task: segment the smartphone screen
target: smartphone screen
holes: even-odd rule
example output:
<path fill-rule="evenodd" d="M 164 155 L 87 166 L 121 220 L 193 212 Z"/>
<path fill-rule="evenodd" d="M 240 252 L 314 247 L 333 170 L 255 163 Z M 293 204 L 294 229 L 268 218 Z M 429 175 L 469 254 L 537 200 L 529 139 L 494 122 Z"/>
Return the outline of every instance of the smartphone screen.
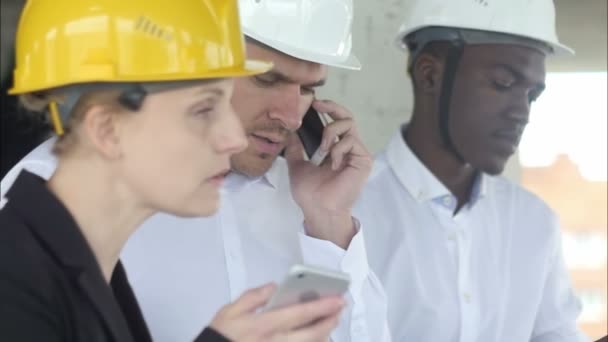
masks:
<path fill-rule="evenodd" d="M 318 165 L 323 161 L 315 156 L 321 144 L 323 136 L 323 132 L 325 125 L 319 113 L 311 106 L 305 115 L 301 126 L 297 131 L 300 140 L 309 159 L 313 162 Z"/>

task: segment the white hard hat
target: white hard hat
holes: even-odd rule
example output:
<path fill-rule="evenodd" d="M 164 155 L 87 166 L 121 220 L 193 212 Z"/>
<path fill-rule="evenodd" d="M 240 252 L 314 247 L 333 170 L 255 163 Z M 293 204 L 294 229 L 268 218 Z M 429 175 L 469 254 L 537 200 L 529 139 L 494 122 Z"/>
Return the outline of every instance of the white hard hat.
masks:
<path fill-rule="evenodd" d="M 281 52 L 296 58 L 317 63 L 341 68 L 357 70 L 361 68 L 360 62 L 352 53 L 352 38 L 353 4 L 352 0 L 239 0 L 239 5 L 243 31 L 246 36 Z"/>
<path fill-rule="evenodd" d="M 406 37 L 412 33 L 428 27 L 440 27 L 491 32 L 505 34 L 530 39 L 544 43 L 551 48 L 553 55 L 570 55 L 574 53 L 572 49 L 560 43 L 556 32 L 555 15 L 555 7 L 552 0 L 414 0 L 400 31 L 397 40 L 398 45 L 402 50 L 407 50 Z"/>

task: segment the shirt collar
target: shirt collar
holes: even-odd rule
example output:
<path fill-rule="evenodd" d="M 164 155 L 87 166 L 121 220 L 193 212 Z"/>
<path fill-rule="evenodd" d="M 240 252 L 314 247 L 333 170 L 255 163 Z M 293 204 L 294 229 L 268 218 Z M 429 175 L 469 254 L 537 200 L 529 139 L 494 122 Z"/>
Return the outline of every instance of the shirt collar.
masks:
<path fill-rule="evenodd" d="M 400 129 L 393 137 L 387 146 L 386 157 L 389 165 L 400 182 L 410 194 L 414 198 L 421 203 L 432 199 L 450 194 L 449 190 L 440 182 L 434 176 L 415 155 L 403 139 Z"/>
<path fill-rule="evenodd" d="M 282 175 L 286 165 L 286 160 L 282 157 L 279 156 L 273 163 L 270 168 L 263 177 L 267 185 L 277 190 L 279 187 L 281 175 Z"/>
<path fill-rule="evenodd" d="M 411 195 L 414 198 L 419 202 L 424 202 L 448 196 L 452 196 L 451 192 L 438 180 L 418 158 L 409 147 L 402 137 L 402 129 L 400 129 L 392 138 L 387 147 L 385 154 L 390 167 L 399 181 Z M 480 174 L 474 185 L 470 205 L 474 204 L 481 198 L 486 195 L 489 179 L 486 175 Z"/>
<path fill-rule="evenodd" d="M 486 196 L 488 189 L 490 183 L 492 178 L 482 173 L 481 172 L 479 176 L 476 180 L 471 194 L 471 199 L 470 204 L 473 205 L 478 201 Z"/>

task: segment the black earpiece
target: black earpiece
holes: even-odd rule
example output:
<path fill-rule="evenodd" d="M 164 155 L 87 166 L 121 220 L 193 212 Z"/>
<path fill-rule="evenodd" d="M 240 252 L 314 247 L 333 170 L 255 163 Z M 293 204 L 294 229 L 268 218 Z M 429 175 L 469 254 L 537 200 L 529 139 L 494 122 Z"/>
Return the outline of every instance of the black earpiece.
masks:
<path fill-rule="evenodd" d="M 147 94 L 146 90 L 140 85 L 134 85 L 132 89 L 127 90 L 120 95 L 118 99 L 119 103 L 128 109 L 132 111 L 137 111 L 140 109 Z"/>

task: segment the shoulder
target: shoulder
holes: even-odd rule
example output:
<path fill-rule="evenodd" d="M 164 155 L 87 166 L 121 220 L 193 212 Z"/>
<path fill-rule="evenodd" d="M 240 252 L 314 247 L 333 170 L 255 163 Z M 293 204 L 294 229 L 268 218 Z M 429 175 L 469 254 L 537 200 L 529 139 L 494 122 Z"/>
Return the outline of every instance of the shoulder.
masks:
<path fill-rule="evenodd" d="M 64 332 L 65 324 L 74 320 L 65 321 L 66 294 L 60 272 L 42 246 L 26 225 L 21 222 L 18 217 L 5 209 L 0 210 L 0 304 L 0 328 L 2 335 L 12 341 L 20 340 L 37 341 L 64 341 L 68 339 Z"/>
<path fill-rule="evenodd" d="M 394 191 L 398 189 L 401 190 L 398 180 L 388 162 L 384 154 L 380 154 L 375 158 L 372 170 L 365 187 L 362 193 L 361 198 L 368 199 L 378 200 L 382 198 L 384 202 L 388 201 L 388 197 L 396 195 Z"/>
<path fill-rule="evenodd" d="M 29 299 L 46 302 L 52 301 L 56 276 L 53 271 L 57 269 L 52 259 L 24 222 L 20 220 L 18 216 L 13 213 L 10 208 L 0 209 L 0 257 L 0 283 L 2 302 L 9 299 L 18 300 L 20 294 L 25 296 Z"/>
<path fill-rule="evenodd" d="M 547 203 L 538 196 L 519 185 L 501 176 L 499 177 L 489 177 L 490 188 L 489 194 L 494 197 L 498 210 L 502 211 L 506 218 L 514 221 L 514 227 L 518 229 L 531 240 L 537 239 L 541 243 L 549 243 L 554 245 L 559 243 L 561 233 L 558 215 Z"/>
<path fill-rule="evenodd" d="M 492 191 L 501 201 L 509 201 L 520 210 L 535 214 L 534 216 L 544 217 L 548 219 L 557 217 L 557 215 L 549 205 L 537 195 L 519 185 L 514 183 L 503 176 L 497 176 L 493 177 L 488 177 Z"/>
<path fill-rule="evenodd" d="M 381 179 L 386 176 L 386 174 L 392 172 L 389 164 L 385 152 L 379 154 L 375 157 L 373 167 L 370 176 L 369 180 L 374 181 L 378 179 Z"/>
<path fill-rule="evenodd" d="M 6 203 L 5 195 L 12 185 L 22 170 L 27 170 L 45 179 L 49 179 L 55 171 L 57 164 L 56 158 L 52 153 L 52 148 L 56 139 L 55 138 L 51 138 L 33 150 L 13 167 L 4 177 L 0 183 L 0 207 L 3 207 Z"/>

